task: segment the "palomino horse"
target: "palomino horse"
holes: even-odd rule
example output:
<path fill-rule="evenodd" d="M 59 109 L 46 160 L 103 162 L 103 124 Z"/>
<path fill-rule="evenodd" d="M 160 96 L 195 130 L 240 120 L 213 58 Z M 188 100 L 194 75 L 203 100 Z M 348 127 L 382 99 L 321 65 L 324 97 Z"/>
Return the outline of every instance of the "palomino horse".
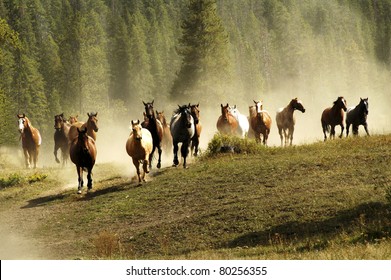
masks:
<path fill-rule="evenodd" d="M 240 113 L 236 105 L 229 107 L 229 112 L 234 116 L 238 123 L 238 128 L 237 133 L 243 138 L 244 138 L 248 135 L 249 129 L 249 122 L 246 116 Z"/>
<path fill-rule="evenodd" d="M 283 141 L 285 137 L 285 146 L 287 145 L 289 140 L 290 140 L 290 145 L 292 145 L 294 129 L 295 121 L 295 119 L 293 115 L 295 110 L 300 110 L 303 114 L 305 111 L 305 107 L 304 109 L 302 102 L 297 98 L 293 98 L 290 102 L 285 108 L 281 108 L 277 110 L 276 117 L 276 121 L 281 141 L 281 146 L 283 146 Z"/>
<path fill-rule="evenodd" d="M 71 127 L 70 128 L 68 136 L 69 141 L 72 142 L 78 135 L 77 127 L 78 128 L 82 130 L 87 129 L 87 135 L 91 137 L 96 141 L 96 132 L 98 132 L 98 124 L 97 113 L 90 112 L 92 113 L 87 113 L 88 119 L 86 123 L 76 121 L 78 122 L 73 123 Z"/>
<path fill-rule="evenodd" d="M 253 99 L 255 106 L 250 106 L 249 109 L 249 114 L 250 126 L 254 134 L 256 141 L 262 141 L 264 145 L 267 145 L 267 142 L 268 136 L 270 132 L 272 122 L 271 118 L 269 114 L 266 110 L 263 110 L 263 106 L 262 101 L 254 101 Z M 262 136 L 263 139 L 261 139 L 261 134 Z"/>
<path fill-rule="evenodd" d="M 158 153 L 158 159 L 157 168 L 161 168 L 161 159 L 162 147 L 163 131 L 163 127 L 161 123 L 155 116 L 155 114 L 153 106 L 154 101 L 153 101 L 149 103 L 147 103 L 143 102 L 143 103 L 145 107 L 145 117 L 148 119 L 142 123 L 142 127 L 148 129 L 150 132 L 152 136 L 153 142 L 153 148 L 151 153 L 149 157 L 149 164 L 151 168 L 152 166 L 152 161 L 154 153 L 157 147 Z"/>
<path fill-rule="evenodd" d="M 156 111 L 156 117 L 161 123 L 163 127 L 163 132 L 162 147 L 164 151 L 171 151 L 172 145 L 172 138 L 170 130 L 170 127 L 167 121 L 163 111 L 160 112 Z"/>
<path fill-rule="evenodd" d="M 343 98 L 345 97 L 340 96 L 334 102 L 332 107 L 326 108 L 323 112 L 321 116 L 321 121 L 324 137 L 324 142 L 325 140 L 326 142 L 327 138 L 326 132 L 330 132 L 330 139 L 335 138 L 335 126 L 340 124 L 341 128 L 341 133 L 339 137 L 341 138 L 343 134 L 345 113 L 347 109 L 346 102 L 347 101 Z"/>
<path fill-rule="evenodd" d="M 235 135 L 237 134 L 238 126 L 238 122 L 235 118 L 229 111 L 229 106 L 227 102 L 227 106 L 223 106 L 223 104 L 221 104 L 221 117 L 220 115 L 218 119 L 216 124 L 218 131 L 222 134 L 231 135 Z"/>
<path fill-rule="evenodd" d="M 202 126 L 200 120 L 200 115 L 199 104 L 190 105 L 189 103 L 190 112 L 194 120 L 195 130 L 194 136 L 192 137 L 191 142 L 191 153 L 192 155 L 194 150 L 194 156 L 197 156 L 198 154 L 200 137 L 202 129 Z"/>
<path fill-rule="evenodd" d="M 357 136 L 358 134 L 358 129 L 360 125 L 363 125 L 366 132 L 369 137 L 369 135 L 367 121 L 368 109 L 369 105 L 368 100 L 368 98 L 363 98 L 365 99 L 360 98 L 360 102 L 356 107 L 352 107 L 347 109 L 346 120 L 346 136 L 350 135 L 349 134 L 349 129 L 351 124 L 352 125 L 352 129 L 353 135 Z"/>
<path fill-rule="evenodd" d="M 32 161 L 35 169 L 38 161 L 39 150 L 42 140 L 40 133 L 37 129 L 32 126 L 28 118 L 23 114 L 18 114 L 18 124 L 20 135 L 21 133 L 22 147 L 24 152 L 26 168 L 30 168 Z"/>
<path fill-rule="evenodd" d="M 175 113 L 171 119 L 170 124 L 170 129 L 173 140 L 173 151 L 174 155 L 173 164 L 175 167 L 179 164 L 178 155 L 178 143 L 182 143 L 181 150 L 181 154 L 184 160 L 183 163 L 183 167 L 187 169 L 186 161 L 189 151 L 189 146 L 192 139 L 195 133 L 194 120 L 192 116 L 189 108 L 187 105 L 181 106 L 178 105 L 179 108 L 173 113 Z"/>
<path fill-rule="evenodd" d="M 85 127 L 81 129 L 77 128 L 78 135 L 72 142 L 70 146 L 70 156 L 71 160 L 76 166 L 78 177 L 78 194 L 81 194 L 82 189 L 83 185 L 83 170 L 87 170 L 87 183 L 88 191 L 92 189 L 92 170 L 95 163 L 97 152 L 94 139 L 87 134 L 87 128 Z"/>
<path fill-rule="evenodd" d="M 57 163 L 61 163 L 57 156 L 57 153 L 58 149 L 61 149 L 62 159 L 62 165 L 64 166 L 69 156 L 69 143 L 68 138 L 69 130 L 71 126 L 64 118 L 64 114 L 63 113 L 59 115 L 55 115 L 54 120 L 54 126 L 55 130 L 54 137 L 54 153 L 55 159 Z"/>
<path fill-rule="evenodd" d="M 149 156 L 152 151 L 153 147 L 153 141 L 151 133 L 146 129 L 141 126 L 139 120 L 135 121 L 131 120 L 131 127 L 132 131 L 126 142 L 126 150 L 129 156 L 132 157 L 132 160 L 137 172 L 138 178 L 140 183 L 145 180 L 145 174 L 149 172 L 149 166 L 148 162 L 149 160 Z M 143 171 L 142 177 L 140 171 L 140 162 L 143 166 Z"/>
<path fill-rule="evenodd" d="M 72 126 L 73 124 L 78 122 L 78 115 L 74 116 L 69 116 L 68 121 Z"/>

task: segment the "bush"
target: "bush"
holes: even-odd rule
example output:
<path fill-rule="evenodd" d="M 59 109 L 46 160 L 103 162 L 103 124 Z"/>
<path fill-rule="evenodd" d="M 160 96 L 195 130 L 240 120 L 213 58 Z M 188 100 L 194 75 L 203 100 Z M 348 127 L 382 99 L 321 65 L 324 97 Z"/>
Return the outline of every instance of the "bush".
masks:
<path fill-rule="evenodd" d="M 4 188 L 16 185 L 22 182 L 23 181 L 22 177 L 18 174 L 15 173 L 10 175 L 9 174 L 8 178 L 0 178 L 0 188 Z"/>

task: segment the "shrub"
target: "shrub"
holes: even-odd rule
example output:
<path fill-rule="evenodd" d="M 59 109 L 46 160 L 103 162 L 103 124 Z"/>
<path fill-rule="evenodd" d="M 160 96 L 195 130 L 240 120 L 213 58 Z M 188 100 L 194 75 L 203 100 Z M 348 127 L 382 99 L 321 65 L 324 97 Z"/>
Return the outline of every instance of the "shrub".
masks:
<path fill-rule="evenodd" d="M 0 188 L 4 188 L 16 185 L 22 182 L 23 180 L 21 176 L 19 174 L 15 173 L 10 175 L 9 174 L 8 178 L 0 178 Z"/>

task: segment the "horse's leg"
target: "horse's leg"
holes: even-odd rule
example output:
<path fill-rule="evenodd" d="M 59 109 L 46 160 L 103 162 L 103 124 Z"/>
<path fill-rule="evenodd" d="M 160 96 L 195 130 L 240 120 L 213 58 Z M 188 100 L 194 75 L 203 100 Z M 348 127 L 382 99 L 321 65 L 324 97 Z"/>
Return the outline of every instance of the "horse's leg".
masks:
<path fill-rule="evenodd" d="M 173 166 L 175 167 L 179 164 L 178 155 L 177 156 L 178 150 L 178 142 L 175 142 L 174 140 L 173 145 L 173 154 L 174 152 Z"/>
<path fill-rule="evenodd" d="M 149 156 L 149 167 L 152 168 L 152 161 L 153 157 L 156 147 L 157 146 L 153 145 L 152 151 Z"/>
<path fill-rule="evenodd" d="M 334 139 L 335 137 L 335 126 L 332 125 L 331 127 L 330 134 L 330 139 Z"/>
<path fill-rule="evenodd" d="M 158 159 L 157 168 L 160 169 L 161 167 L 161 160 L 162 148 L 162 144 L 161 141 L 157 147 L 158 151 Z"/>
<path fill-rule="evenodd" d="M 145 179 L 145 174 L 148 173 L 149 173 L 148 164 L 148 160 L 146 156 L 146 159 L 143 160 L 143 174 L 142 179 L 145 183 L 146 180 Z"/>
<path fill-rule="evenodd" d="M 87 185 L 88 189 L 86 190 L 88 191 L 92 189 L 92 167 L 90 168 L 88 168 L 87 181 L 88 179 Z"/>
<path fill-rule="evenodd" d="M 339 138 L 342 138 L 345 126 L 344 127 L 343 123 L 340 124 L 341 128 L 341 132 L 339 136 Z"/>
<path fill-rule="evenodd" d="M 349 133 L 350 126 L 351 124 L 347 122 L 346 125 L 346 137 L 348 137 Z"/>
<path fill-rule="evenodd" d="M 289 130 L 289 135 L 288 133 L 290 140 L 290 146 L 292 146 L 293 139 L 294 127 L 292 126 Z"/>
<path fill-rule="evenodd" d="M 81 194 L 83 185 L 83 168 L 79 166 L 76 166 L 78 177 L 78 192 L 76 193 Z"/>
<path fill-rule="evenodd" d="M 284 136 L 285 140 L 284 142 L 285 146 L 287 146 L 289 137 L 289 130 L 287 129 L 283 129 Z"/>
<path fill-rule="evenodd" d="M 36 149 L 35 148 L 32 152 L 32 159 L 34 166 L 33 168 L 36 169 L 37 161 L 38 154 L 38 150 Z"/>
<path fill-rule="evenodd" d="M 327 124 L 325 124 L 322 120 L 322 126 L 324 137 L 324 141 L 328 140 L 327 139 L 327 133 L 326 133 L 328 129 L 327 128 Z"/>
<path fill-rule="evenodd" d="M 370 136 L 368 129 L 368 127 L 367 123 L 364 123 L 363 125 L 365 130 L 367 134 L 367 136 Z"/>
<path fill-rule="evenodd" d="M 358 136 L 358 130 L 359 126 L 354 124 L 352 126 L 352 132 L 354 136 Z"/>
<path fill-rule="evenodd" d="M 58 163 L 60 163 L 60 160 L 58 159 L 57 152 L 60 147 L 59 146 L 55 141 L 54 151 L 55 161 Z"/>
<path fill-rule="evenodd" d="M 139 183 L 141 183 L 140 168 L 139 164 L 139 160 L 137 159 L 132 158 L 133 163 L 136 169 L 136 172 L 138 177 Z"/>
<path fill-rule="evenodd" d="M 278 132 L 280 136 L 281 144 L 282 147 L 283 145 L 283 132 L 281 127 L 278 127 Z"/>
<path fill-rule="evenodd" d="M 182 143 L 181 150 L 181 154 L 184 160 L 183 165 L 184 168 L 187 168 L 186 159 L 188 155 L 189 151 L 189 147 L 190 141 L 185 141 Z"/>
<path fill-rule="evenodd" d="M 30 155 L 28 150 L 26 149 L 24 149 L 25 162 L 26 168 L 28 168 L 29 170 L 30 166 Z"/>

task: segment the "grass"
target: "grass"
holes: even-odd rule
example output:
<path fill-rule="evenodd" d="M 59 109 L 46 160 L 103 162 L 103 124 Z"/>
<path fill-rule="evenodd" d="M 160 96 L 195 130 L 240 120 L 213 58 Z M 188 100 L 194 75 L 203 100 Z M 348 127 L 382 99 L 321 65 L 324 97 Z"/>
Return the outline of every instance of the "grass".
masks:
<path fill-rule="evenodd" d="M 387 198 L 391 184 L 390 155 L 391 135 L 352 138 L 285 148 L 263 147 L 248 140 L 244 142 L 234 138 L 229 144 L 240 146 L 239 153 L 219 154 L 218 147 L 228 139 L 214 138 L 205 154 L 187 169 L 177 168 L 168 168 L 153 172 L 153 180 L 141 186 L 120 175 L 113 164 L 96 165 L 94 176 L 95 184 L 93 193 L 80 196 L 76 194 L 76 185 L 73 189 L 59 188 L 58 174 L 63 170 L 43 170 L 47 177 L 34 183 L 32 189 L 25 178 L 21 184 L 0 190 L 0 210 L 4 213 L 15 204 L 21 206 L 14 218 L 14 223 L 22 223 L 29 219 L 34 221 L 31 234 L 50 252 L 46 258 L 67 259 L 303 259 L 391 259 L 391 229 L 390 202 Z M 33 175 L 23 170 L 21 177 L 28 178 Z"/>

